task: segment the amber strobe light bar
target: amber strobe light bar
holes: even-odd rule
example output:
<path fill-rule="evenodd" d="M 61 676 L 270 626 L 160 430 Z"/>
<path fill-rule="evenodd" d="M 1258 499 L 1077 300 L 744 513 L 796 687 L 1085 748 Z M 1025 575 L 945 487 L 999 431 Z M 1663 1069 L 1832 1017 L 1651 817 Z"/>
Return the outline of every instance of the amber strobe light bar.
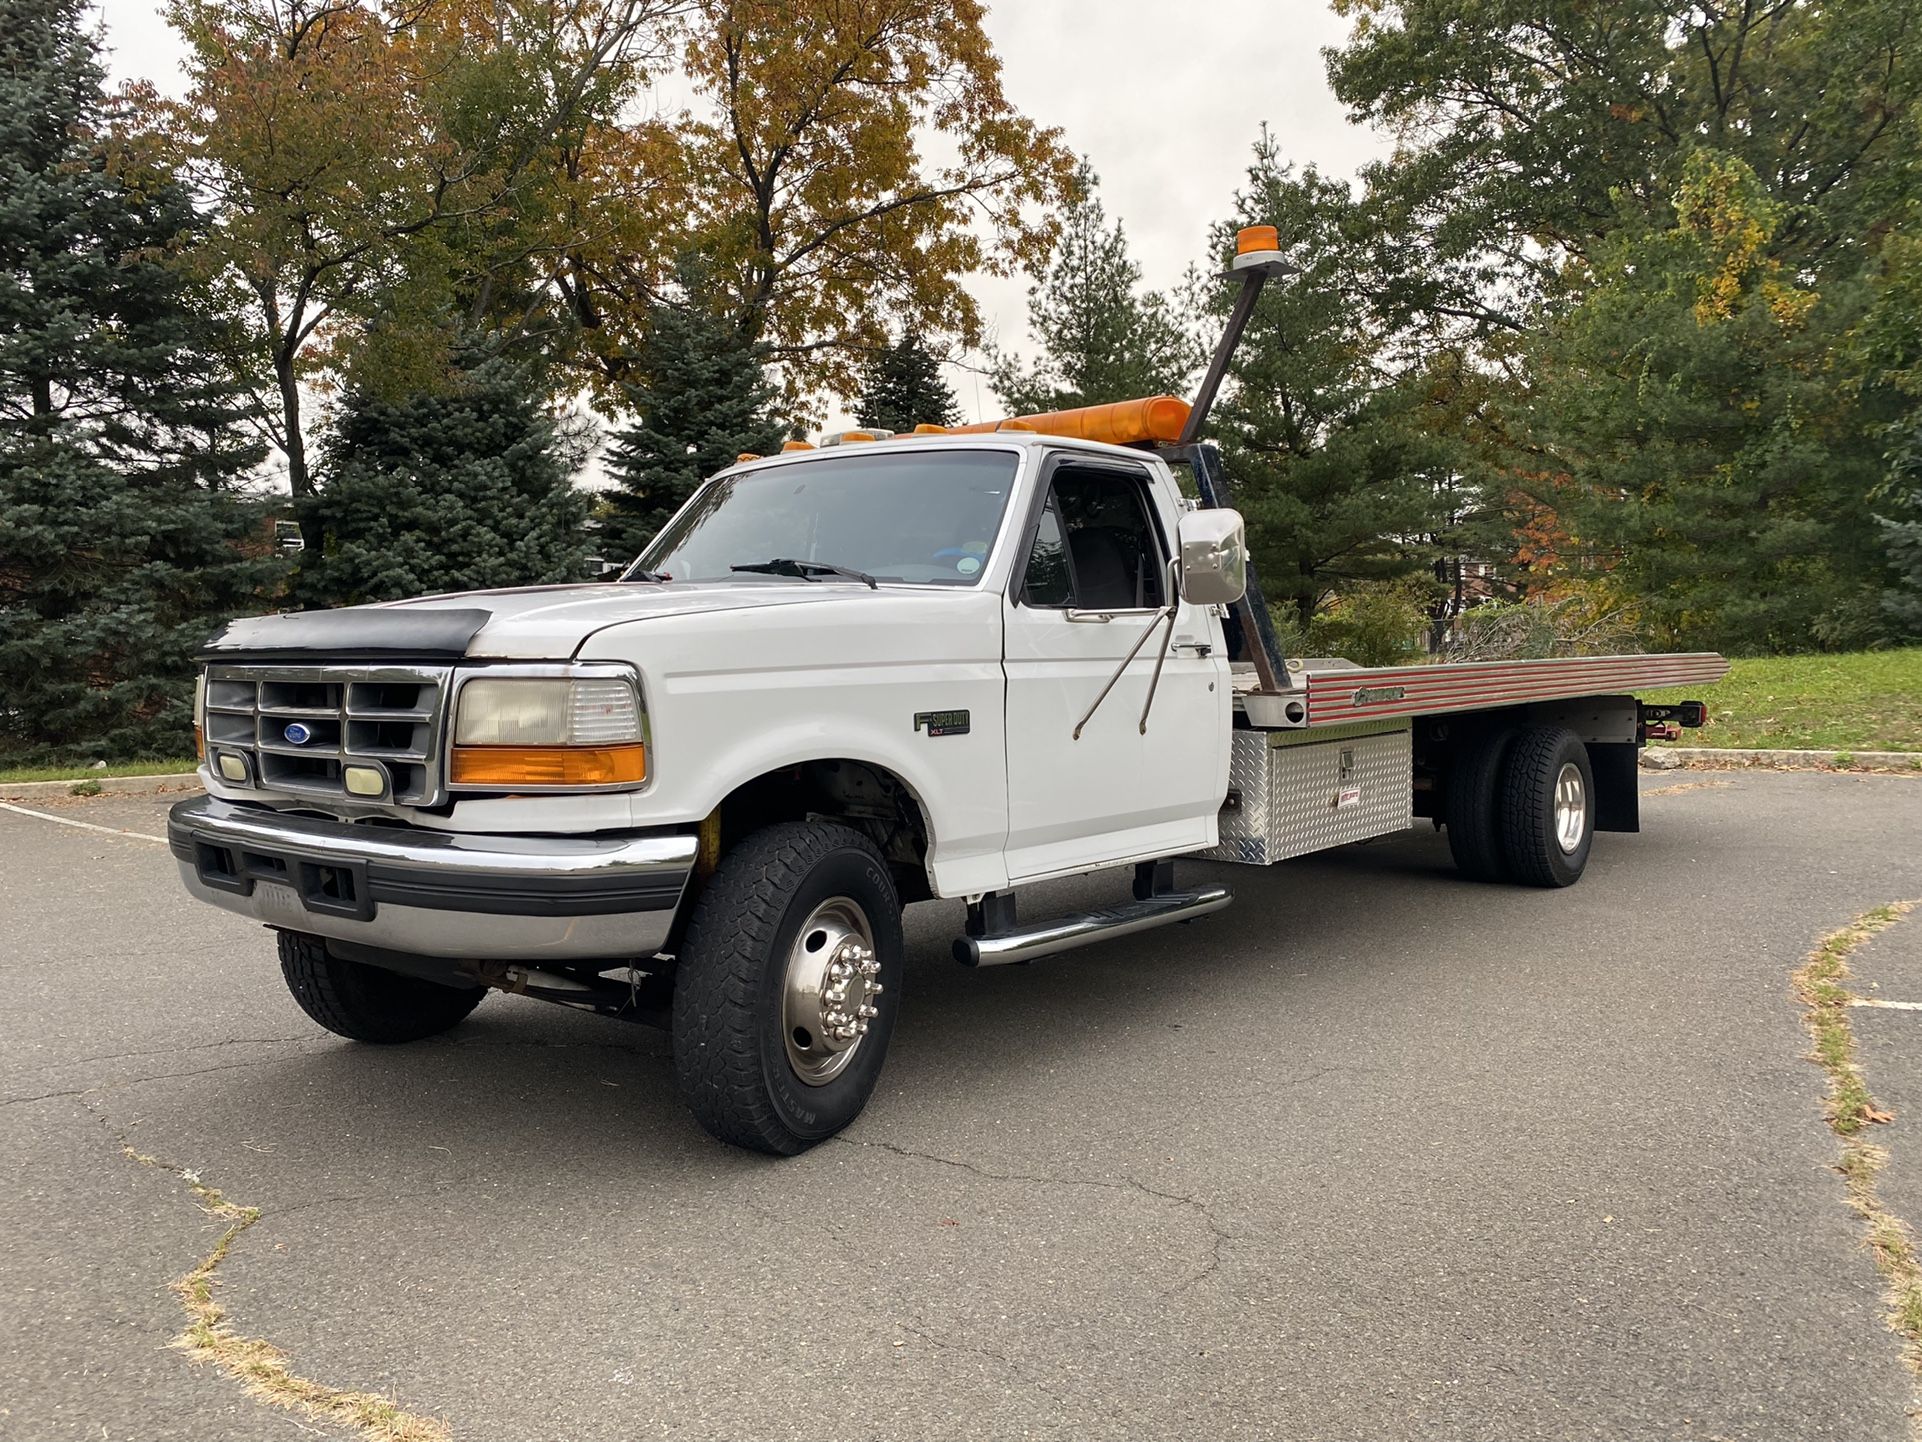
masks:
<path fill-rule="evenodd" d="M 1257 225 L 1240 229 L 1228 276 L 1244 281 L 1194 405 L 1173 396 L 1156 396 L 951 427 L 916 425 L 916 434 L 986 434 L 1005 431 L 1029 432 L 1125 446 L 1190 444 L 1196 439 L 1224 376 L 1227 363 L 1249 319 L 1261 287 L 1268 278 L 1293 272 L 1281 251 L 1277 226 Z M 830 438 L 835 443 L 877 439 L 872 433 L 849 432 Z M 807 449 L 805 443 L 790 442 L 784 449 Z"/>
<path fill-rule="evenodd" d="M 1024 431 L 1120 445 L 1167 443 L 1177 439 L 1190 413 L 1189 403 L 1173 396 L 1158 396 L 1053 412 L 1035 414 L 950 428 L 948 434 L 981 434 L 1003 430 Z"/>

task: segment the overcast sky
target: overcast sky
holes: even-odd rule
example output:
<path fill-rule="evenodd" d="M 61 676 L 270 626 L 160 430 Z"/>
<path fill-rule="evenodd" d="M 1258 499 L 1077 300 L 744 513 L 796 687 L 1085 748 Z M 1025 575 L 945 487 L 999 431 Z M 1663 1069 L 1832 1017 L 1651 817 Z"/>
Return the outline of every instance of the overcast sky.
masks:
<path fill-rule="evenodd" d="M 1384 139 L 1350 125 L 1327 84 L 1320 49 L 1344 38 L 1346 25 L 1320 0 L 1001 0 L 988 11 L 987 28 L 1005 67 L 1006 91 L 1014 104 L 1042 124 L 1061 127 L 1070 146 L 1091 159 L 1109 212 L 1123 221 L 1148 285 L 1169 288 L 1202 253 L 1209 223 L 1224 214 L 1263 121 L 1275 132 L 1287 157 L 1345 177 L 1387 149 Z M 144 78 L 178 93 L 180 45 L 151 0 L 100 0 L 115 78 Z M 993 333 L 1018 349 L 1024 346 L 1026 281 L 981 281 L 975 287 Z M 986 385 L 956 372 L 957 397 L 972 419 L 999 414 Z"/>

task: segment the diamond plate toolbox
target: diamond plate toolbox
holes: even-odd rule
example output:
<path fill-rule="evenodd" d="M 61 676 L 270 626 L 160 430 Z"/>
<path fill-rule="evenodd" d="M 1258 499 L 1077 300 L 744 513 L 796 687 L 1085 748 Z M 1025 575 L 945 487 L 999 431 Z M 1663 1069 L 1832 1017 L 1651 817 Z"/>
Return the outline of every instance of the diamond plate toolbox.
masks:
<path fill-rule="evenodd" d="M 1218 846 L 1196 853 L 1198 857 L 1250 864 L 1264 864 L 1408 828 L 1412 825 L 1412 743 L 1407 724 L 1392 730 L 1368 723 L 1313 732 L 1239 730 L 1233 731 L 1228 802 L 1220 813 Z"/>

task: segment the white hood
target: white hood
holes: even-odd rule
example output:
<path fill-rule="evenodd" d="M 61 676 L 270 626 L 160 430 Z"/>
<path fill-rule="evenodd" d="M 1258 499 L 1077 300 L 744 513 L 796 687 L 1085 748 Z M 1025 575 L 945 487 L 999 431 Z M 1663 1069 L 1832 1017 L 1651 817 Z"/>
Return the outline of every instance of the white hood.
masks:
<path fill-rule="evenodd" d="M 492 614 L 467 647 L 468 656 L 502 659 L 566 660 L 594 633 L 614 625 L 684 615 L 803 604 L 850 603 L 877 596 L 863 583 L 839 580 L 808 581 L 775 579 L 766 581 L 702 583 L 661 583 L 639 582 L 549 586 L 453 593 L 385 604 L 381 609 L 444 609 L 483 610 Z"/>

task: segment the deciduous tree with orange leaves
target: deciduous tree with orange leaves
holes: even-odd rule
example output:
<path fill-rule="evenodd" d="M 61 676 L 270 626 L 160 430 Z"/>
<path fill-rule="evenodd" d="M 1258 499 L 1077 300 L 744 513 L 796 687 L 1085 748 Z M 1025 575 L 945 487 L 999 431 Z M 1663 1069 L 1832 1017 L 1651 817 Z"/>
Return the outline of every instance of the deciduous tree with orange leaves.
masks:
<path fill-rule="evenodd" d="M 591 134 L 612 128 L 642 81 L 668 0 L 406 0 L 382 6 L 339 0 L 175 0 L 169 15 L 187 42 L 188 93 L 178 102 L 152 102 L 217 222 L 196 260 L 226 285 L 251 341 L 251 360 L 274 397 L 272 438 L 284 454 L 294 495 L 313 492 L 303 425 L 303 395 L 352 366 L 366 324 L 381 321 L 379 353 L 360 357 L 403 389 L 444 359 L 454 330 L 507 310 L 533 315 L 553 276 L 542 272 L 595 232 L 582 198 L 606 177 L 589 158 Z"/>
<path fill-rule="evenodd" d="M 587 383 L 610 411 L 641 383 L 646 326 L 690 255 L 714 278 L 712 293 L 695 298 L 779 368 L 792 399 L 852 387 L 860 365 L 903 325 L 973 344 L 981 318 L 962 281 L 970 271 L 1006 272 L 1042 257 L 1073 166 L 1057 137 L 1021 115 L 1006 98 L 976 0 L 485 0 L 173 0 L 170 16 L 187 41 L 188 93 L 178 102 L 149 101 L 218 223 L 197 258 L 242 315 L 294 494 L 311 494 L 303 406 L 314 392 L 350 375 L 358 387 L 397 394 L 432 386 L 450 354 L 480 336 L 558 361 L 556 390 Z M 684 68 L 696 91 L 689 108 L 665 111 L 648 88 L 670 66 Z"/>
<path fill-rule="evenodd" d="M 1054 212 L 1073 190 L 1075 163 L 1058 136 L 1020 114 L 1007 98 L 977 0 L 703 0 L 693 20 L 684 59 L 702 100 L 686 131 L 693 207 L 691 237 L 726 291 L 719 303 L 785 372 L 790 392 L 854 391 L 862 364 L 904 327 L 973 346 L 981 337 L 980 311 L 962 281 L 971 271 L 1004 274 L 1044 262 L 1054 233 Z"/>

